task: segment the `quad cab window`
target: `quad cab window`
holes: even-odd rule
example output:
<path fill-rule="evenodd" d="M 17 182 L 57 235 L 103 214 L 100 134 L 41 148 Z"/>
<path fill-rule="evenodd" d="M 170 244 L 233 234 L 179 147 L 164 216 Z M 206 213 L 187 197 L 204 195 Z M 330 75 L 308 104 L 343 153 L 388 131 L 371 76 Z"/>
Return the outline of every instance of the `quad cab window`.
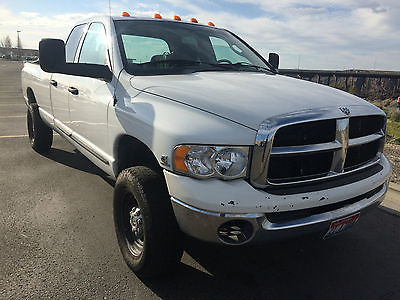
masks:
<path fill-rule="evenodd" d="M 92 23 L 89 28 L 82 46 L 79 58 L 79 63 L 86 63 L 91 64 L 106 65 L 108 64 L 107 43 L 107 38 L 105 29 L 103 24 L 99 23 Z"/>
<path fill-rule="evenodd" d="M 73 63 L 76 54 L 77 48 L 84 30 L 86 24 L 82 24 L 74 27 L 70 34 L 66 43 L 65 52 L 66 50 L 66 62 L 69 63 Z"/>

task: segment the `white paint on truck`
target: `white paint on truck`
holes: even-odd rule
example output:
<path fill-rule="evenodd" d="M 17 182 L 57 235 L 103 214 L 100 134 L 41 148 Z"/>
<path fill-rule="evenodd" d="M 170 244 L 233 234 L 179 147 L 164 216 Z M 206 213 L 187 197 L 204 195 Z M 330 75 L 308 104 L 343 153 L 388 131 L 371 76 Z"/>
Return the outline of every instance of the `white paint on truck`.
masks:
<path fill-rule="evenodd" d="M 173 74 L 157 74 L 143 75 L 127 69 L 128 64 L 114 23 L 119 21 L 136 22 L 143 19 L 105 17 L 84 21 L 85 30 L 76 50 L 73 63 L 79 63 L 82 47 L 90 24 L 99 23 L 105 27 L 107 59 L 103 61 L 113 73 L 110 83 L 100 79 L 73 75 L 44 73 L 38 64 L 26 63 L 22 73 L 22 88 L 27 102 L 37 101 L 42 119 L 52 128 L 58 132 L 94 163 L 111 176 L 117 177 L 119 170 L 119 141 L 122 136 L 129 136 L 146 145 L 162 168 L 177 220 L 182 231 L 206 241 L 221 242 L 216 233 L 218 226 L 229 220 L 246 220 L 252 224 L 256 233 L 265 233 L 271 228 L 267 214 L 298 212 L 301 217 L 275 223 L 283 232 L 289 228 L 301 231 L 308 226 L 312 232 L 316 223 L 327 227 L 326 222 L 348 213 L 361 211 L 373 204 L 379 204 L 386 191 L 386 184 L 391 172 L 390 163 L 379 150 L 372 165 L 356 165 L 357 172 L 342 169 L 343 174 L 333 174 L 334 169 L 320 177 L 328 176 L 315 183 L 316 188 L 308 183 L 289 185 L 260 187 L 255 184 L 250 175 L 253 168 L 261 168 L 271 153 L 272 143 L 268 147 L 269 137 L 276 133 L 273 121 L 314 113 L 313 122 L 320 111 L 331 112 L 335 117 L 330 118 L 350 126 L 346 120 L 352 117 L 377 116 L 384 118 L 384 113 L 373 105 L 357 97 L 326 86 L 282 76 L 273 71 L 222 69 L 226 67 Z M 247 146 L 250 153 L 246 176 L 233 180 L 222 180 L 218 178 L 201 179 L 183 174 L 174 168 L 173 159 L 174 149 L 180 145 Z M 297 153 L 303 151 L 310 153 L 315 145 L 284 146 L 276 151 Z M 335 141 L 318 144 L 318 148 L 343 146 L 337 131 Z M 375 135 L 355 137 L 350 143 L 368 144 Z M 254 162 L 253 151 L 263 146 L 262 161 Z M 160 22 L 179 24 L 175 21 L 144 19 L 145 22 Z M 165 59 L 166 53 L 152 56 L 157 65 L 157 59 Z M 384 125 L 375 134 L 378 138 L 383 137 Z M 199 30 L 201 25 L 190 24 L 193 31 Z M 377 168 L 376 172 L 367 173 L 373 167 Z M 351 202 L 340 206 L 344 199 Z M 310 214 L 304 214 L 303 210 L 310 210 Z M 353 116 L 351 110 L 359 112 Z"/>

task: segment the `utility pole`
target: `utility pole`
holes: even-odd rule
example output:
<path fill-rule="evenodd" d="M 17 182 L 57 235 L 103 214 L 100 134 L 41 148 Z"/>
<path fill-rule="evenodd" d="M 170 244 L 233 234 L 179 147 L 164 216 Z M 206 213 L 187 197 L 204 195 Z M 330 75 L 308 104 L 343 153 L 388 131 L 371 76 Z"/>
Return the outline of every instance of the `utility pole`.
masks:
<path fill-rule="evenodd" d="M 22 31 L 18 30 L 17 31 L 17 58 L 20 59 L 21 55 L 21 50 L 20 52 L 21 47 L 21 44 L 19 34 Z"/>

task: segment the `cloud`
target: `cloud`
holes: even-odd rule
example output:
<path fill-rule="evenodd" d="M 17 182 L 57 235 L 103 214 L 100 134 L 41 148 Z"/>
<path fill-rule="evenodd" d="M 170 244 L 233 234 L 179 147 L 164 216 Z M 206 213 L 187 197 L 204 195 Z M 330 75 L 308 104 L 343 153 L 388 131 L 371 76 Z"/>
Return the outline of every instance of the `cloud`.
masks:
<path fill-rule="evenodd" d="M 24 12 L 24 11 L 20 13 L 21 16 L 25 18 L 35 18 L 39 17 L 39 13 L 35 12 Z"/>
<path fill-rule="evenodd" d="M 2 26 L 0 30 L 0 37 L 7 35 L 10 35 L 15 45 L 16 39 L 16 30 L 21 30 L 20 36 L 23 47 L 38 49 L 38 42 L 43 38 L 49 37 L 60 38 L 65 40 L 68 35 L 70 30 L 73 25 L 80 20 L 97 15 L 96 13 L 73 13 L 59 14 L 52 16 L 44 16 L 36 12 L 27 12 L 25 11 L 17 13 L 11 11 L 0 6 L 0 18 L 2 21 Z"/>
<path fill-rule="evenodd" d="M 372 68 L 376 59 L 376 66 L 383 69 L 400 69 L 400 62 L 395 57 L 400 55 L 400 41 L 398 37 L 400 30 L 400 3 L 396 1 L 340 0 L 333 1 L 323 0 L 300 1 L 296 0 L 265 1 L 257 0 L 228 0 L 228 2 L 255 5 L 265 12 L 265 17 L 246 21 L 241 19 L 240 24 L 246 24 L 246 26 L 235 26 L 237 30 L 253 41 L 264 54 L 266 49 L 272 49 L 278 51 L 282 54 L 282 65 L 286 67 L 296 67 L 300 57 L 300 67 L 309 68 Z M 260 44 L 260 35 L 264 38 L 265 42 Z"/>
<path fill-rule="evenodd" d="M 400 2 L 396 0 L 273 0 L 225 0 L 221 2 L 206 0 L 196 0 L 192 1 L 180 0 L 142 1 L 112 0 L 112 14 L 118 14 L 122 11 L 132 12 L 137 16 L 152 16 L 155 11 L 169 18 L 176 14 L 185 19 L 196 17 L 200 23 L 214 22 L 217 26 L 232 30 L 247 41 L 266 58 L 271 50 L 281 54 L 281 66 L 287 68 L 297 67 L 299 63 L 301 68 L 327 68 L 331 69 L 354 68 L 371 69 L 375 64 L 377 68 L 384 69 L 400 70 L 400 40 L 398 36 L 400 29 Z M 71 26 L 78 20 L 99 14 L 108 13 L 108 1 L 99 1 L 94 4 L 94 13 L 69 13 L 50 16 L 28 11 L 16 13 L 8 10 L 0 5 L 0 37 L 8 33 L 11 37 L 16 36 L 15 30 L 21 30 L 21 38 L 24 46 L 37 48 L 38 41 L 43 37 L 51 37 L 66 38 Z"/>

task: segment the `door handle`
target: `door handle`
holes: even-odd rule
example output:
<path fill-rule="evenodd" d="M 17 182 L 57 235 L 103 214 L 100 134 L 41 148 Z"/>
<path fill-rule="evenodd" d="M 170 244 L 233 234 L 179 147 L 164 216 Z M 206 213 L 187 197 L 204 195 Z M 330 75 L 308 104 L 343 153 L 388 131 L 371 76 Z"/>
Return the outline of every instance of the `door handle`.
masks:
<path fill-rule="evenodd" d="M 57 81 L 53 80 L 51 80 L 50 83 L 52 85 L 55 87 L 57 87 Z"/>
<path fill-rule="evenodd" d="M 68 90 L 71 94 L 76 95 L 80 94 L 79 93 L 78 89 L 77 89 L 73 87 L 69 87 Z"/>

